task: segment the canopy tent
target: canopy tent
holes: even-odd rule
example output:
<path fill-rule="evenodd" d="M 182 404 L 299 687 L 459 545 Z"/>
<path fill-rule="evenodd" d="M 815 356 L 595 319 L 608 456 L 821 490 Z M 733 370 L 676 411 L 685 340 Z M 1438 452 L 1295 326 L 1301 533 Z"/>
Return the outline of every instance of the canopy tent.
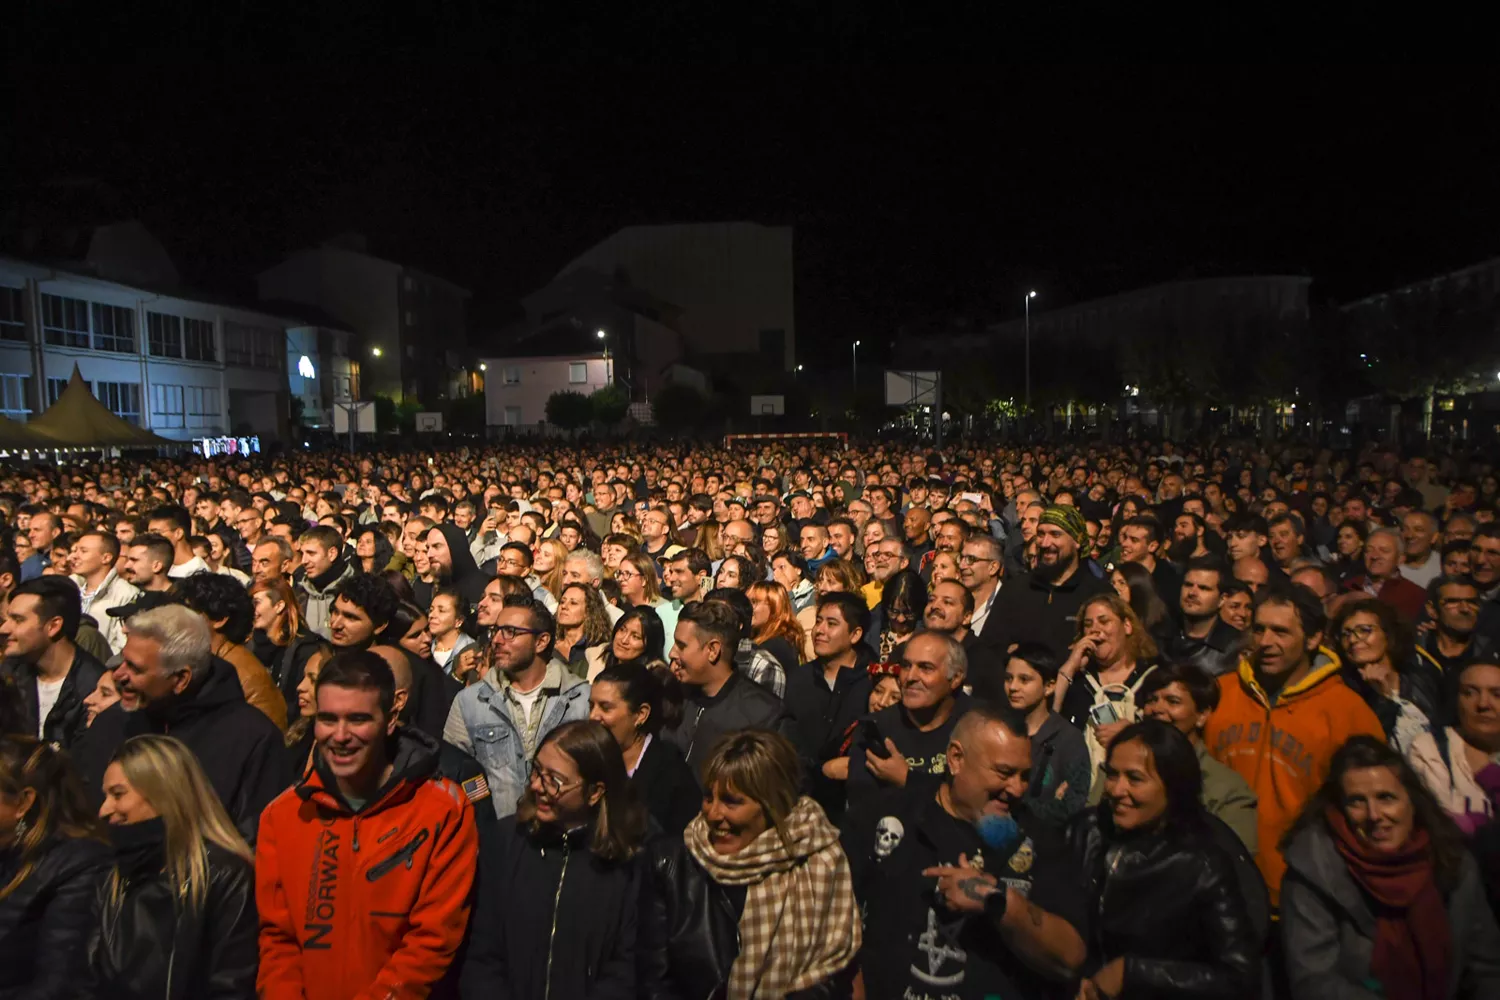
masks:
<path fill-rule="evenodd" d="M 93 396 L 75 364 L 68 384 L 55 403 L 43 413 L 29 421 L 26 427 L 51 439 L 52 447 L 87 446 L 131 447 L 153 447 L 180 444 L 133 425 L 111 412 Z"/>
<path fill-rule="evenodd" d="M 59 447 L 59 443 L 45 434 L 35 431 L 27 424 L 0 417 L 0 448 L 9 451 L 24 449 L 39 450 L 50 450 Z"/>

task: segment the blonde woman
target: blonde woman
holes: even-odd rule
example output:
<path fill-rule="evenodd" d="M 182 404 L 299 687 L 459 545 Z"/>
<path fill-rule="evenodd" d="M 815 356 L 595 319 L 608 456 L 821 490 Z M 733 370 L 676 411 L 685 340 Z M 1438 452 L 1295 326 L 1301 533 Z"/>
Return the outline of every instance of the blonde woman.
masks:
<path fill-rule="evenodd" d="M 563 569 L 569 553 L 565 545 L 557 538 L 548 538 L 540 541 L 534 548 L 534 560 L 532 570 L 547 591 L 555 598 L 560 598 L 563 584 Z"/>
<path fill-rule="evenodd" d="M 253 854 L 230 820 L 192 751 L 177 739 L 154 734 L 135 737 L 122 744 L 104 774 L 101 816 L 108 824 L 115 851 L 115 868 L 101 892 L 98 928 L 89 947 L 88 961 L 101 997 L 254 998 L 258 961 L 258 920 L 254 896 Z"/>
<path fill-rule="evenodd" d="M 659 838 L 652 844 L 649 875 L 657 904 L 641 911 L 639 967 L 646 995 L 711 996 L 727 985 L 728 997 L 780 997 L 807 991 L 809 995 L 846 995 L 862 938 L 860 914 L 853 896 L 851 872 L 836 830 L 813 799 L 800 794 L 798 753 L 785 738 L 767 731 L 750 730 L 728 734 L 716 744 L 702 767 L 703 807 L 681 838 Z"/>

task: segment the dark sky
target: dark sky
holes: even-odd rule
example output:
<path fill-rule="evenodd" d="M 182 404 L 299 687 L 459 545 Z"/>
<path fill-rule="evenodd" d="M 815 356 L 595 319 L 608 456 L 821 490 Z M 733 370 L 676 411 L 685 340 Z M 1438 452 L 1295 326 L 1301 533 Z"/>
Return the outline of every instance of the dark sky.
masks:
<path fill-rule="evenodd" d="M 1040 290 L 1039 308 L 1194 273 L 1266 271 L 1312 274 L 1323 296 L 1355 295 L 1500 253 L 1500 86 L 1493 71 L 1116 69 L 667 71 L 662 69 L 461 71 L 393 65 L 336 71 L 283 67 L 12 74 L 14 150 L 1 175 L 10 200 L 29 197 L 36 183 L 63 177 L 98 177 L 163 238 L 190 282 L 232 289 L 285 252 L 349 229 L 367 233 L 375 252 L 437 272 L 474 290 L 478 326 L 496 325 L 567 260 L 623 224 L 745 218 L 797 226 L 799 344 L 807 360 L 842 359 L 853 336 L 881 343 L 899 326 L 966 314 L 987 318 L 1015 315 L 1026 287 Z"/>

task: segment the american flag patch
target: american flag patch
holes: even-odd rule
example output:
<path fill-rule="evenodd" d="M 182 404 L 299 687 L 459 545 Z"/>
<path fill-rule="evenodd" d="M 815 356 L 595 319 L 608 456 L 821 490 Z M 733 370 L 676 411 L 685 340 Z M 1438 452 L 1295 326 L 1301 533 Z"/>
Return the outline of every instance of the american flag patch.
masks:
<path fill-rule="evenodd" d="M 462 789 L 471 803 L 478 803 L 490 797 L 490 792 L 485 775 L 481 774 L 461 783 Z"/>

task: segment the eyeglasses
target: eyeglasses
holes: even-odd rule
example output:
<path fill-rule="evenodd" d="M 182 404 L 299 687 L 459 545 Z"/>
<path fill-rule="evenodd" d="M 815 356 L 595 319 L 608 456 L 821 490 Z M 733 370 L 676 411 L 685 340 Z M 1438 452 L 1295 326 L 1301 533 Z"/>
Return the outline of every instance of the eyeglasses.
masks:
<path fill-rule="evenodd" d="M 497 626 L 495 632 L 496 636 L 507 641 L 512 641 L 522 635 L 533 636 L 542 634 L 543 630 L 509 625 Z"/>
<path fill-rule="evenodd" d="M 1366 624 L 1345 627 L 1340 634 L 1344 642 L 1367 640 L 1376 630 L 1378 626 Z"/>
<path fill-rule="evenodd" d="M 979 562 L 983 562 L 996 561 L 990 557 L 978 556 L 965 553 L 960 555 L 958 561 L 962 564 L 971 564 Z"/>
<path fill-rule="evenodd" d="M 583 780 L 571 783 L 566 783 L 555 773 L 536 767 L 532 772 L 528 781 L 537 783 L 545 793 L 554 798 L 558 797 L 583 784 Z"/>
<path fill-rule="evenodd" d="M 642 574 L 635 572 L 621 572 L 618 568 L 613 576 L 617 581 L 621 581 L 638 578 L 641 578 Z"/>

